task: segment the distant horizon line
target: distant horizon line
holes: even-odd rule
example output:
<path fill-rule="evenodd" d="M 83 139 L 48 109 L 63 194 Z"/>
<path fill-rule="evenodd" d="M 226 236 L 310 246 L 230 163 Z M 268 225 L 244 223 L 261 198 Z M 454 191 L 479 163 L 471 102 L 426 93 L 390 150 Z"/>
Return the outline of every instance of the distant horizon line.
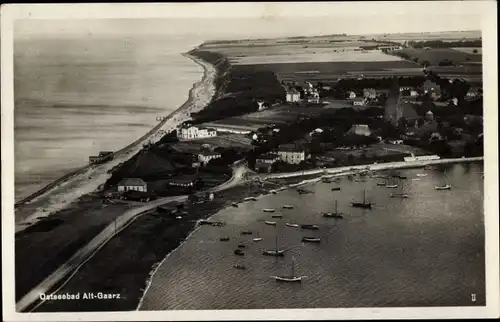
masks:
<path fill-rule="evenodd" d="M 293 36 L 280 36 L 265 38 L 266 37 L 252 38 L 244 38 L 238 39 L 234 38 L 228 39 L 215 39 L 205 40 L 205 42 L 222 41 L 235 41 L 258 40 L 288 39 L 313 38 L 327 37 L 344 36 L 342 37 L 351 36 L 364 36 L 387 35 L 404 35 L 427 34 L 455 33 L 472 32 L 476 32 L 480 33 L 479 38 L 482 39 L 482 31 L 479 29 L 473 29 L 471 30 L 449 30 L 435 31 L 413 32 L 399 32 L 395 33 L 381 32 L 368 33 L 358 34 L 340 33 L 334 34 L 312 35 L 305 36 L 301 35 Z"/>
<path fill-rule="evenodd" d="M 346 37 L 351 36 L 371 36 L 386 35 L 390 36 L 399 35 L 438 34 L 447 33 L 455 33 L 476 32 L 480 34 L 477 38 L 482 39 L 482 30 L 478 29 L 471 29 L 469 30 L 447 30 L 433 31 L 411 32 L 384 32 L 362 33 L 355 33 L 351 34 L 347 33 L 321 34 L 313 35 L 307 35 L 265 36 L 255 36 L 255 38 L 247 36 L 243 38 L 217 38 L 205 39 L 202 44 L 204 43 L 220 41 L 236 41 L 259 40 L 288 39 L 313 38 L 329 37 L 342 36 Z M 34 34 L 18 34 L 14 33 L 14 40 L 46 39 L 55 39 L 54 37 L 66 39 L 74 37 L 88 35 L 85 33 L 56 33 Z M 178 34 L 138 33 L 128 35 L 131 37 L 147 35 L 153 37 L 161 37 L 174 36 L 180 37 L 184 34 Z M 94 34 L 91 36 L 98 38 L 103 38 L 115 36 L 128 36 L 126 34 L 101 33 L 103 34 Z M 198 33 L 190 32 L 183 35 L 199 35 Z"/>

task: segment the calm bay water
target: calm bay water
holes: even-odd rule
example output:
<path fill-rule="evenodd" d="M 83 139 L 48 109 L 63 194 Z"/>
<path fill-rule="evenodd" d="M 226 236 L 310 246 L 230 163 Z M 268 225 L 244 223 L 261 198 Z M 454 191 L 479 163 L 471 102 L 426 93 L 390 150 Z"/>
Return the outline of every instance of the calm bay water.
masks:
<path fill-rule="evenodd" d="M 166 115 L 180 106 L 188 98 L 189 90 L 202 77 L 203 68 L 181 55 L 202 41 L 184 37 L 137 36 L 122 38 L 98 38 L 90 36 L 70 39 L 33 39 L 16 41 L 14 62 L 15 90 L 15 195 L 17 200 L 33 192 L 69 171 L 87 163 L 89 155 L 94 155 L 103 150 L 118 150 L 143 135 L 156 123 L 156 116 Z"/>
<path fill-rule="evenodd" d="M 404 181 L 410 198 L 402 200 L 389 198 L 389 193 L 399 190 L 376 186 L 377 178 L 368 178 L 362 183 L 343 178 L 340 184 L 342 191 L 330 191 L 335 184 L 318 183 L 308 186 L 315 194 L 299 195 L 293 189 L 262 197 L 256 202 L 243 203 L 237 208 L 226 208 L 212 217 L 216 220 L 224 220 L 228 225 L 219 228 L 203 226 L 193 233 L 185 243 L 167 257 L 155 274 L 141 306 L 141 310 L 192 309 L 235 309 L 424 306 L 464 306 L 485 304 L 484 224 L 482 164 L 457 164 L 430 171 L 421 181 L 412 181 L 423 169 L 404 170 L 409 179 Z M 300 284 L 282 284 L 270 279 L 271 275 L 289 273 L 291 256 L 296 257 L 296 273 L 308 277 Z M 263 257 L 262 250 L 274 247 L 276 234 L 279 238 L 280 247 L 290 248 L 284 258 Z M 363 189 L 367 190 L 367 198 L 376 204 L 372 211 L 349 207 L 349 202 L 362 198 Z M 319 213 L 333 210 L 335 199 L 339 204 L 339 211 L 346 213 L 343 220 L 323 218 Z M 306 223 L 320 225 L 319 231 L 307 231 L 284 226 L 286 222 L 302 224 Z M 321 236 L 321 244 L 301 244 L 302 236 Z M 243 258 L 232 254 L 239 242 L 248 245 Z M 262 208 L 274 208 L 284 215 L 282 219 L 271 218 L 271 214 L 262 212 Z M 445 182 L 453 185 L 450 191 L 436 191 L 433 186 Z M 241 236 L 240 232 L 247 229 L 253 230 L 254 236 Z M 293 204 L 295 209 L 288 210 L 280 209 L 283 204 Z M 238 270 L 233 268 L 233 264 L 244 264 L 247 270 Z M 266 225 L 264 220 L 278 221 L 277 227 Z M 220 236 L 231 236 L 230 242 L 219 242 Z M 251 242 L 257 236 L 264 238 L 261 242 Z M 471 294 L 476 294 L 477 302 L 471 302 Z"/>

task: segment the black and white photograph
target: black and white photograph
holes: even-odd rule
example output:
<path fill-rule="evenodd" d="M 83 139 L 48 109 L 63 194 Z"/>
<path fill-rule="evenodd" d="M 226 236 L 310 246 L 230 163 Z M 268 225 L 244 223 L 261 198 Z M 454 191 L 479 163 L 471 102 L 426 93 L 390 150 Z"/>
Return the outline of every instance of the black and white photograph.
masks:
<path fill-rule="evenodd" d="M 498 219 L 498 141 L 497 4 L 493 1 L 396 1 L 392 2 L 170 3 L 4 5 L 1 9 L 2 73 L 2 256 L 3 309 L 6 321 L 147 320 L 287 320 L 494 317 L 499 316 Z"/>

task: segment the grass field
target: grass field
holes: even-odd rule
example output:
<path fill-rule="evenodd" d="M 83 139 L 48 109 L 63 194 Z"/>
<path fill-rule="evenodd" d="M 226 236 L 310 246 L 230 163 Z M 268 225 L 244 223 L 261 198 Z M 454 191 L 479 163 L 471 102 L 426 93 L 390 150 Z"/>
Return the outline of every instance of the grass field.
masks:
<path fill-rule="evenodd" d="M 222 147 L 227 148 L 231 147 L 245 150 L 249 150 L 253 147 L 251 144 L 252 140 L 243 135 L 239 134 L 229 134 L 225 135 L 220 135 L 216 137 L 201 139 L 197 140 L 185 141 L 178 142 L 172 145 L 176 149 L 183 152 L 198 154 L 203 144 L 208 144 L 214 147 Z"/>
<path fill-rule="evenodd" d="M 411 59 L 416 58 L 420 61 L 428 61 L 432 65 L 436 66 L 442 61 L 446 59 L 450 60 L 454 64 L 459 64 L 463 62 L 469 61 L 474 62 L 481 62 L 482 58 L 482 55 L 470 54 L 449 48 L 423 49 L 408 48 L 404 48 L 402 52 L 408 55 Z"/>

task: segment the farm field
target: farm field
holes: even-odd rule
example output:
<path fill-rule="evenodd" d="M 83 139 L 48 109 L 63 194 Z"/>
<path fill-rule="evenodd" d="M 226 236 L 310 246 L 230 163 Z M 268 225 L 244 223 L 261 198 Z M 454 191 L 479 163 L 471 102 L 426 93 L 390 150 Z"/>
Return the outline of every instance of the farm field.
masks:
<path fill-rule="evenodd" d="M 274 126 L 291 122 L 296 120 L 302 116 L 315 116 L 329 113 L 332 111 L 322 106 L 300 106 L 283 104 L 265 110 L 244 115 L 229 118 L 213 122 L 202 124 L 205 126 L 209 126 L 215 128 L 222 128 L 240 130 L 255 131 L 260 128 L 270 126 Z M 349 106 L 346 102 L 342 107 Z M 196 140 L 197 143 L 202 140 Z M 211 138 L 205 140 L 213 140 Z"/>
<path fill-rule="evenodd" d="M 482 55 L 470 54 L 449 48 L 422 49 L 409 48 L 405 48 L 401 51 L 408 55 L 411 59 L 416 58 L 420 61 L 428 61 L 432 65 L 436 66 L 442 61 L 446 59 L 450 60 L 454 64 L 459 64 L 463 62 L 469 61 L 474 62 L 482 62 Z"/>
<path fill-rule="evenodd" d="M 220 135 L 216 137 L 201 139 L 186 141 L 181 141 L 176 143 L 171 146 L 178 150 L 184 152 L 198 154 L 203 144 L 208 144 L 214 147 L 220 147 L 227 148 L 231 147 L 245 150 L 249 150 L 252 148 L 251 144 L 252 140 L 244 135 L 238 134 L 228 134 L 226 135 Z"/>
<path fill-rule="evenodd" d="M 478 55 L 478 56 L 482 55 L 482 48 L 478 47 L 480 48 L 474 47 L 475 48 L 464 47 L 461 47 L 457 48 L 451 48 L 451 49 L 465 53 L 473 55 Z M 475 51 L 477 52 L 474 52 Z"/>
<path fill-rule="evenodd" d="M 400 75 L 420 75 L 422 72 L 421 67 L 415 63 L 402 60 L 396 61 L 374 61 L 356 62 L 352 61 L 340 62 L 311 62 L 289 63 L 264 64 L 248 65 L 238 65 L 234 66 L 235 69 L 242 70 L 248 69 L 255 70 L 270 70 L 277 74 L 280 81 L 297 81 L 299 82 L 307 80 L 314 82 L 326 81 L 327 82 L 336 81 L 340 78 L 347 77 L 359 77 L 362 75 L 373 77 L 387 77 L 395 74 Z"/>
<path fill-rule="evenodd" d="M 456 31 L 434 32 L 410 33 L 384 34 L 383 35 L 379 34 L 365 35 L 367 39 L 375 39 L 381 41 L 390 41 L 402 43 L 406 41 L 423 41 L 436 40 L 449 41 L 472 40 L 477 39 L 481 37 L 481 31 L 471 30 L 473 31 Z"/>

